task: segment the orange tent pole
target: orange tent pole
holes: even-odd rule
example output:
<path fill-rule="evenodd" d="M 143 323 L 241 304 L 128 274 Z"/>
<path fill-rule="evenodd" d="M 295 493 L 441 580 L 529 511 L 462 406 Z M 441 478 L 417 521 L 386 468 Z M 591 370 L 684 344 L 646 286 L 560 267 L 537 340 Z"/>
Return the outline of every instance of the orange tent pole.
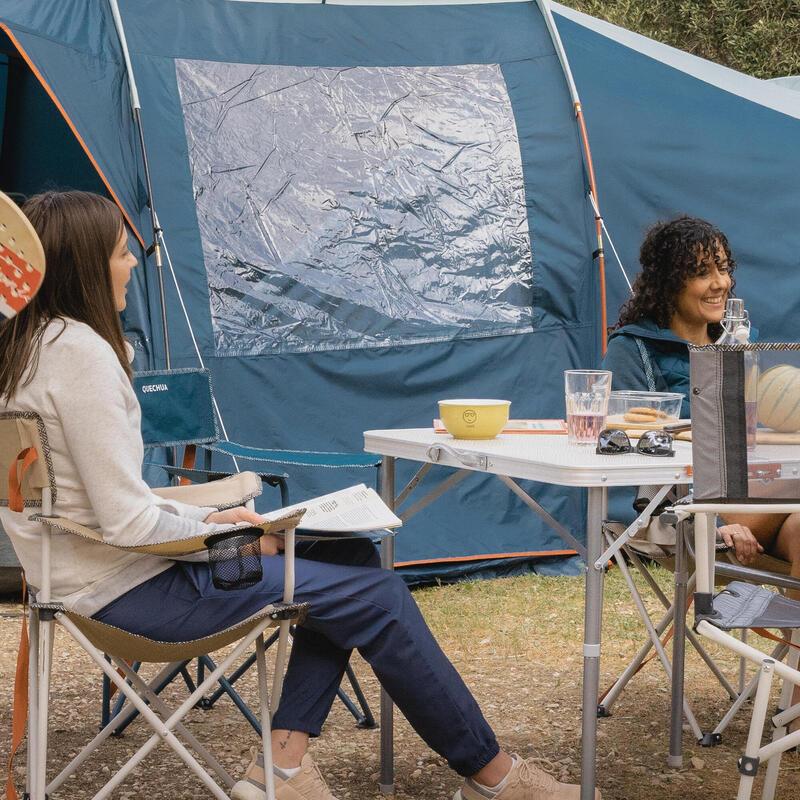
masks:
<path fill-rule="evenodd" d="M 549 0 L 535 0 L 547 27 L 564 75 L 573 103 L 583 144 L 595 220 L 597 240 L 597 246 L 592 258 L 597 258 L 600 284 L 601 306 L 600 312 L 601 320 L 601 352 L 605 355 L 607 343 L 607 324 L 605 270 L 605 264 L 602 235 L 602 218 L 600 214 L 593 167 L 586 128 L 580 100 L 563 44 L 553 18 Z"/>
<path fill-rule="evenodd" d="M 600 283 L 601 305 L 601 334 L 602 354 L 605 355 L 607 347 L 607 317 L 605 271 L 605 261 L 602 234 L 602 218 L 600 214 L 593 165 L 585 122 L 580 102 L 575 102 L 574 106 L 584 148 L 591 193 L 594 200 L 594 213 L 597 241 L 597 248 L 594 254 L 598 261 L 598 268 Z"/>

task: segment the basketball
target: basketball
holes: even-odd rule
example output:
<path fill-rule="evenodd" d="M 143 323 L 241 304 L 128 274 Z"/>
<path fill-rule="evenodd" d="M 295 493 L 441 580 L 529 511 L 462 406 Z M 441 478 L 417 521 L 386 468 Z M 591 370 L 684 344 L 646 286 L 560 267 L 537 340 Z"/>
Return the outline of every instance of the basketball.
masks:
<path fill-rule="evenodd" d="M 800 430 L 800 368 L 783 364 L 766 370 L 761 376 L 758 383 L 758 420 L 761 425 L 780 432 L 792 432 Z"/>

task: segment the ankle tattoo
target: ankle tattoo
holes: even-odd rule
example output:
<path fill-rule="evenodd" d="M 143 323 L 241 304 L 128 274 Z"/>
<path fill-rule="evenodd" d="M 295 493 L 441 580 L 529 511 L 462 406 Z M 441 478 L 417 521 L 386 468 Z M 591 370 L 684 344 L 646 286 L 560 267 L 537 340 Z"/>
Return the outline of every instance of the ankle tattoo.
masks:
<path fill-rule="evenodd" d="M 278 742 L 279 746 L 281 750 L 285 750 L 288 744 L 290 738 L 293 732 L 294 731 L 289 731 L 283 739 Z"/>

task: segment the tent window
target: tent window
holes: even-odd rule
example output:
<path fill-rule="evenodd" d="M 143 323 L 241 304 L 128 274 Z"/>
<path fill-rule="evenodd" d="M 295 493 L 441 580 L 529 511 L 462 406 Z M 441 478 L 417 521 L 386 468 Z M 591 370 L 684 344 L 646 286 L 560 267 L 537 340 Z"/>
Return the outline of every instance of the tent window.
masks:
<path fill-rule="evenodd" d="M 218 355 L 302 352 L 378 346 L 528 332 L 532 325 L 532 255 L 519 144 L 511 103 L 499 65 L 334 68 L 250 65 L 178 59 L 176 65 Z"/>

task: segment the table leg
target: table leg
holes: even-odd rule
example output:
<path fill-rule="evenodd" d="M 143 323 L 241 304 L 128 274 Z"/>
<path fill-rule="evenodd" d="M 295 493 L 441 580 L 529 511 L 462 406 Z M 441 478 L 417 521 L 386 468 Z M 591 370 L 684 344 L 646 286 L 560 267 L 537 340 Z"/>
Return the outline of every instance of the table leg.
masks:
<path fill-rule="evenodd" d="M 380 792 L 384 794 L 394 794 L 393 747 L 393 703 L 387 692 L 381 687 L 380 700 L 380 778 L 379 782 Z M 388 507 L 394 510 L 395 458 L 383 455 L 381 473 L 381 497 Z M 382 537 L 381 544 L 381 564 L 384 569 L 394 570 L 394 537 Z"/>
<path fill-rule="evenodd" d="M 604 570 L 594 566 L 602 551 L 602 513 L 605 506 L 607 489 L 599 487 L 589 487 L 588 493 L 586 546 L 587 552 L 585 603 L 585 623 L 583 653 L 584 659 L 583 686 L 581 783 L 581 800 L 594 800 L 596 776 L 597 702 L 599 690 L 599 665 L 601 634 Z"/>
<path fill-rule="evenodd" d="M 684 701 L 684 673 L 688 576 L 685 531 L 686 522 L 678 522 L 676 536 L 674 584 L 673 652 L 672 665 L 671 702 L 670 741 L 668 767 L 682 767 L 682 744 Z M 677 488 L 679 496 L 686 494 L 686 488 L 681 486 Z"/>

